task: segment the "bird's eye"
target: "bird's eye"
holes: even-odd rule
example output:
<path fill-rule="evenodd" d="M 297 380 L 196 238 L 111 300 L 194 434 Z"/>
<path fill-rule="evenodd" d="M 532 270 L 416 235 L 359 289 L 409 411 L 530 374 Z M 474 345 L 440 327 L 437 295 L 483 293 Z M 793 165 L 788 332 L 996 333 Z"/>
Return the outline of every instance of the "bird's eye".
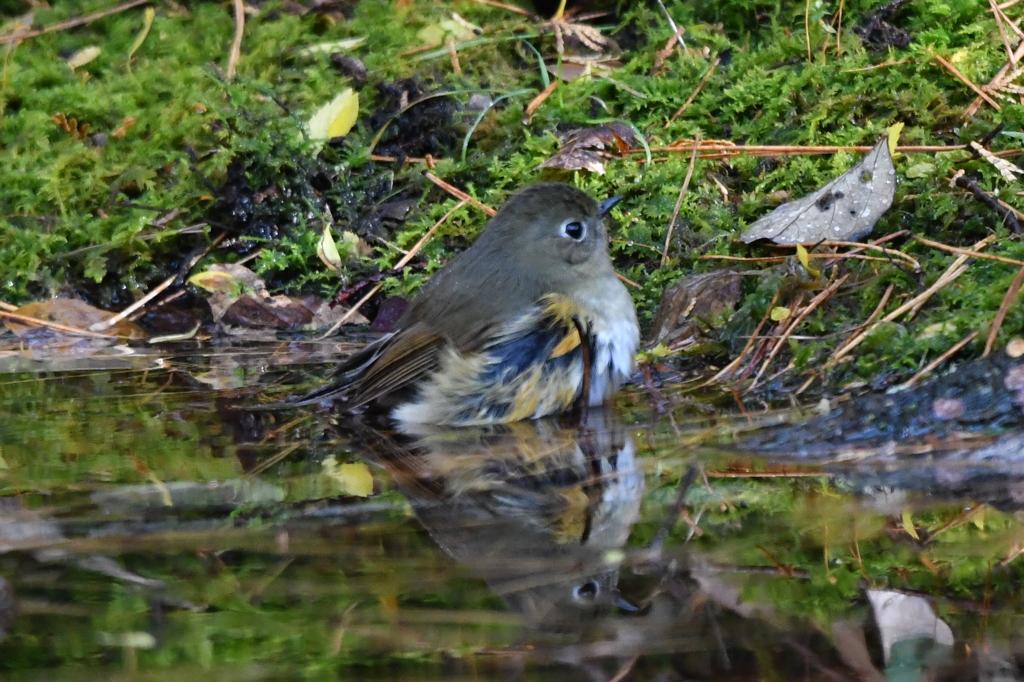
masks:
<path fill-rule="evenodd" d="M 563 223 L 560 229 L 560 232 L 562 236 L 578 241 L 582 241 L 586 236 L 586 227 L 582 222 L 576 221 L 568 221 Z"/>
<path fill-rule="evenodd" d="M 593 601 L 598 595 L 600 591 L 599 585 L 594 581 L 589 581 L 578 586 L 574 590 L 574 596 L 577 601 Z"/>

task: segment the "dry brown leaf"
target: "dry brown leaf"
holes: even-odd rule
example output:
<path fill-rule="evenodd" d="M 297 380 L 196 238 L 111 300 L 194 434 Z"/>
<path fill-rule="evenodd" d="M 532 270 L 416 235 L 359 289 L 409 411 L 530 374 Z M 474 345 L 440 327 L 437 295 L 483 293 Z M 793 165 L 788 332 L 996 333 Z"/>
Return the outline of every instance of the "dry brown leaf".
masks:
<path fill-rule="evenodd" d="M 540 164 L 535 168 L 556 168 L 566 170 L 580 170 L 585 169 L 603 175 L 605 172 L 604 161 L 612 156 L 609 150 L 613 149 L 620 155 L 630 150 L 637 141 L 633 128 L 621 122 L 614 121 L 602 125 L 573 132 L 564 141 L 563 147 L 552 157 Z"/>
<path fill-rule="evenodd" d="M 190 278 L 189 282 L 209 292 L 208 300 L 215 322 L 222 325 L 247 329 L 304 330 L 317 330 L 329 327 L 346 313 L 347 309 L 338 306 L 331 308 L 329 301 L 316 297 L 293 297 L 285 295 L 270 296 L 266 291 L 265 284 L 255 273 L 241 265 L 227 264 L 215 264 L 206 271 Z M 367 324 L 368 320 L 361 315 L 355 314 L 346 321 L 350 324 Z"/>
<path fill-rule="evenodd" d="M 45 301 L 30 303 L 17 309 L 15 312 L 20 315 L 77 329 L 88 331 L 90 326 L 114 317 L 115 313 L 96 308 L 80 300 L 65 298 L 56 298 Z M 132 339 L 147 339 L 146 333 L 132 322 L 123 321 L 104 331 L 104 334 L 126 337 Z M 11 320 L 4 320 L 5 325 L 14 335 L 22 336 L 39 327 Z"/>
<path fill-rule="evenodd" d="M 666 289 L 659 304 L 645 347 L 651 348 L 660 343 L 671 345 L 697 340 L 713 324 L 713 320 L 725 311 L 732 310 L 742 296 L 742 274 L 732 270 L 721 270 L 683 278 Z"/>

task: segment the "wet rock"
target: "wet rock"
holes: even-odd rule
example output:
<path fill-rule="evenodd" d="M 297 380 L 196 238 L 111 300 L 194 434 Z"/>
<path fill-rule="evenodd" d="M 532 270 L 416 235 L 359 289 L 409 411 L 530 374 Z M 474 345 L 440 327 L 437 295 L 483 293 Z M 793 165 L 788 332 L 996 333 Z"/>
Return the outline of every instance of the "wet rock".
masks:
<path fill-rule="evenodd" d="M 882 458 L 887 451 L 894 453 L 918 442 L 926 450 L 939 440 L 951 438 L 961 439 L 969 435 L 1024 428 L 1024 411 L 1018 401 L 1017 377 L 1024 376 L 1024 363 L 1001 355 L 964 364 L 945 374 L 908 389 L 867 394 L 842 402 L 834 402 L 835 408 L 827 415 L 816 417 L 800 424 L 779 429 L 772 434 L 762 433 L 750 446 L 760 451 L 786 452 L 802 457 L 831 457 L 841 449 L 857 448 L 861 452 L 875 451 Z"/>

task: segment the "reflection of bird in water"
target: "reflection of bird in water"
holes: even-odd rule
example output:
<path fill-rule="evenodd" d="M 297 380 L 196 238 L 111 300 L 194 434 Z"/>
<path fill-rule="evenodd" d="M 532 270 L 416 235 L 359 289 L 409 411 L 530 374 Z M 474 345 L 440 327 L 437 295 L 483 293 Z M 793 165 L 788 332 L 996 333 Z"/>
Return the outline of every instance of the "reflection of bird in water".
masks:
<path fill-rule="evenodd" d="M 636 464 L 634 442 L 609 410 L 592 412 L 586 428 L 567 428 L 548 420 L 452 430 L 418 427 L 416 433 L 390 434 L 362 428 L 356 441 L 388 470 L 435 541 L 449 555 L 481 578 L 531 625 L 553 630 L 582 625 L 580 617 L 628 605 L 617 593 L 618 571 L 632 524 L 638 519 L 644 479 Z"/>

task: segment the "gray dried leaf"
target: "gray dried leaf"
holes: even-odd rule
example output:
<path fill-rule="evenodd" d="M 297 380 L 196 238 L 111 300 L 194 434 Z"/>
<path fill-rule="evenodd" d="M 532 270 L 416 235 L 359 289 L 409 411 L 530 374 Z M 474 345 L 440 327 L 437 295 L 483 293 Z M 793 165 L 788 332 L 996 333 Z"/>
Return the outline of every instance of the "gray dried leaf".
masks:
<path fill-rule="evenodd" d="M 878 220 L 892 204 L 896 182 L 895 170 L 887 139 L 883 139 L 865 156 L 863 160 L 841 176 L 817 191 L 796 201 L 785 204 L 758 220 L 739 238 L 746 243 L 766 238 L 778 244 L 810 244 L 825 240 L 842 240 L 855 241 L 869 234 Z"/>

